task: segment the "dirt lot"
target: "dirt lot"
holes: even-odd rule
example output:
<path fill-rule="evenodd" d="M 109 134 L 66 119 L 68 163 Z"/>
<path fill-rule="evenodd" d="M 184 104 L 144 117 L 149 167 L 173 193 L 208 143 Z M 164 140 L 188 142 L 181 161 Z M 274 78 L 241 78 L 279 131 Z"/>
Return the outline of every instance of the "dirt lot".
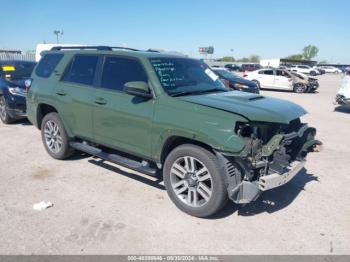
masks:
<path fill-rule="evenodd" d="M 301 95 L 287 92 L 263 91 L 264 95 L 282 98 L 293 101 L 305 107 L 309 113 L 304 120 L 318 129 L 318 138 L 324 142 L 324 152 L 309 155 L 306 169 L 297 175 L 289 184 L 264 194 L 255 203 L 240 207 L 230 202 L 222 213 L 211 219 L 200 219 L 188 216 L 177 209 L 168 198 L 162 183 L 110 164 L 104 164 L 89 156 L 79 156 L 67 161 L 57 161 L 50 158 L 42 146 L 40 132 L 27 122 L 23 122 L 7 126 L 0 124 L 0 171 L 1 178 L 0 189 L 0 254 L 190 254 L 346 254 L 350 254 L 350 174 L 348 166 L 350 159 L 350 110 L 334 110 L 333 99 L 340 84 L 340 76 L 328 75 L 319 77 L 321 86 L 318 93 Z M 43 200 L 52 201 L 55 206 L 43 211 L 36 211 L 32 209 L 33 204 Z"/>

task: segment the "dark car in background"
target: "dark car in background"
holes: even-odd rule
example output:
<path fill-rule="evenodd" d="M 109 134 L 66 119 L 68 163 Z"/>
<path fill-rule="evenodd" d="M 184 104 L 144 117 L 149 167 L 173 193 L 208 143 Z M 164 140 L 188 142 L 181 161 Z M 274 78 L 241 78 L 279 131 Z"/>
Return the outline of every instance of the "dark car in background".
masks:
<path fill-rule="evenodd" d="M 36 63 L 27 61 L 0 61 L 0 118 L 3 123 L 7 124 L 12 123 L 15 121 L 26 117 L 26 92 L 25 82 L 30 77 L 34 67 Z"/>
<path fill-rule="evenodd" d="M 349 74 L 350 72 L 350 66 L 346 66 L 348 67 L 343 67 L 342 69 L 343 73 Z"/>
<path fill-rule="evenodd" d="M 231 88 L 231 89 L 246 92 L 255 93 L 259 93 L 259 89 L 256 83 L 243 78 L 238 76 L 234 73 L 230 72 L 224 68 L 212 68 L 212 69 L 219 77 L 222 80 L 226 87 Z"/>
<path fill-rule="evenodd" d="M 238 66 L 240 65 L 229 63 L 231 64 L 227 64 L 224 66 L 227 70 L 235 72 L 241 72 L 242 70 L 241 66 Z"/>
<path fill-rule="evenodd" d="M 249 72 L 254 71 L 261 69 L 262 69 L 262 66 L 260 64 L 252 63 L 245 63 L 247 64 L 242 64 L 241 67 L 242 72 L 249 71 Z"/>

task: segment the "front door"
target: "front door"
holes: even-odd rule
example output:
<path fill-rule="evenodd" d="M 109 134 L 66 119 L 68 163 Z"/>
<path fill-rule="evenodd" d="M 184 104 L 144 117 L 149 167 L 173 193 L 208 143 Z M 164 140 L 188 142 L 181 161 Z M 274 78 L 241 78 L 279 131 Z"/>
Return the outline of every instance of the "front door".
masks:
<path fill-rule="evenodd" d="M 276 70 L 276 74 L 275 78 L 274 87 L 279 89 L 292 90 L 293 88 L 293 79 L 291 75 L 286 71 L 282 70 Z"/>
<path fill-rule="evenodd" d="M 154 99 L 147 99 L 128 94 L 124 92 L 124 87 L 125 83 L 135 81 L 141 81 L 148 82 L 148 77 L 142 65 L 137 59 L 125 57 L 113 56 L 106 56 L 104 60 L 100 84 L 94 99 L 95 106 L 93 112 L 93 126 L 94 140 L 99 143 L 112 146 L 123 151 L 147 157 L 151 155 L 151 131 L 154 108 Z"/>

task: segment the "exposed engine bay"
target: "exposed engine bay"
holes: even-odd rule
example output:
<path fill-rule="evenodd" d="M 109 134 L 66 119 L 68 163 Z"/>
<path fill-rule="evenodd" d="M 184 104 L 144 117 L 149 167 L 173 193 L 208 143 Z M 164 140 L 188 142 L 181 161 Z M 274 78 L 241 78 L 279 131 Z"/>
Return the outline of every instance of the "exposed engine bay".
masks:
<path fill-rule="evenodd" d="M 302 167 L 306 157 L 309 152 L 319 151 L 322 143 L 315 139 L 316 129 L 303 124 L 299 118 L 290 122 L 289 125 L 274 123 L 253 122 L 247 123 L 237 123 L 235 130 L 236 133 L 245 140 L 246 147 L 239 156 L 231 157 L 224 157 L 226 172 L 228 176 L 228 189 L 230 198 L 237 203 L 248 203 L 256 199 L 262 191 L 281 185 L 289 181 Z"/>

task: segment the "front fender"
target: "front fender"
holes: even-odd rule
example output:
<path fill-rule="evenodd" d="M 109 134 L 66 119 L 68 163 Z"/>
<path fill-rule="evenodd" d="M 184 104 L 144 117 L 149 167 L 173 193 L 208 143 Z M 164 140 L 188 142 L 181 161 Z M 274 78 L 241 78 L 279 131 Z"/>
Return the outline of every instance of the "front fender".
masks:
<path fill-rule="evenodd" d="M 200 142 L 207 145 L 216 150 L 226 152 L 233 155 L 239 154 L 245 147 L 245 143 L 242 138 L 235 133 L 235 128 L 236 122 L 247 122 L 247 119 L 239 115 L 221 110 L 178 100 L 173 103 L 170 99 L 164 105 L 162 102 L 156 104 L 153 128 L 152 133 L 152 156 L 157 159 L 160 159 L 162 150 L 169 138 L 174 137 L 181 137 Z"/>

